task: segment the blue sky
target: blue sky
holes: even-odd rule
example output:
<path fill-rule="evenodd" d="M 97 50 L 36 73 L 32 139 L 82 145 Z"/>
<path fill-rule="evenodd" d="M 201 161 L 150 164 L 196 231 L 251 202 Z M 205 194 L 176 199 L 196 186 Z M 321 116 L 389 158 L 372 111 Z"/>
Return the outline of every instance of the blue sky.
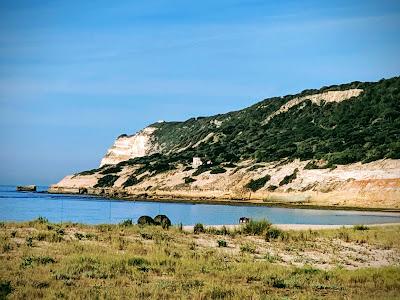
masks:
<path fill-rule="evenodd" d="M 132 133 L 158 120 L 184 120 L 194 116 L 209 115 L 240 109 L 267 97 L 283 95 L 321 86 L 358 80 L 373 81 L 400 75 L 400 1 L 240 1 L 230 0 L 176 1 L 172 0 L 158 1 L 0 1 L 0 184 L 48 184 L 57 182 L 66 174 L 97 167 L 101 158 L 117 136 L 123 133 Z"/>

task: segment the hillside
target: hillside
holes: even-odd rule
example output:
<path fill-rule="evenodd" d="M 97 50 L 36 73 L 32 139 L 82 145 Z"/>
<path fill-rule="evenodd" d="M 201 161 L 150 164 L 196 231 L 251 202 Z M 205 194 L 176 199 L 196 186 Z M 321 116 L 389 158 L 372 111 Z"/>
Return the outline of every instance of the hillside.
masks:
<path fill-rule="evenodd" d="M 354 82 L 347 84 L 324 87 L 318 90 L 306 90 L 298 94 L 266 99 L 246 109 L 214 116 L 193 118 L 183 122 L 166 122 L 154 123 L 136 134 L 129 136 L 125 134 L 118 137 L 103 159 L 99 168 L 68 176 L 51 188 L 50 192 L 77 192 L 159 198 L 182 198 L 231 199 L 328 204 L 363 206 L 398 207 L 400 196 L 400 76 L 377 82 Z M 198 158 L 201 164 L 192 166 L 193 158 Z"/>

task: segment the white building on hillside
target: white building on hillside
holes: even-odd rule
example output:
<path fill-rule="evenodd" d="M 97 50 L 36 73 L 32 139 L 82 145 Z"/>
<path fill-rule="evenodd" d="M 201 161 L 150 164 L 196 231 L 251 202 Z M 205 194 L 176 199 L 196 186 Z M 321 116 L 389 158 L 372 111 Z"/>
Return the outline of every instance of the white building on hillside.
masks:
<path fill-rule="evenodd" d="M 195 169 L 202 165 L 203 164 L 202 160 L 198 157 L 193 157 L 192 166 L 192 168 L 196 168 Z"/>

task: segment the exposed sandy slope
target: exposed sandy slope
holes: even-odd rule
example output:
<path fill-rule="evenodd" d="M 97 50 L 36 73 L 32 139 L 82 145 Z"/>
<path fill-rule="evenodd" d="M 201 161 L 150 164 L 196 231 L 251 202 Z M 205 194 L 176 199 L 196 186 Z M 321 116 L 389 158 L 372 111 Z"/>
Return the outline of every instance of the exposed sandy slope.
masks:
<path fill-rule="evenodd" d="M 99 189 L 92 188 L 103 175 L 95 174 L 87 176 L 68 176 L 50 188 L 50 192 L 67 192 L 78 193 L 79 189 L 86 188 L 89 193 L 119 196 L 128 195 L 160 199 L 201 199 L 242 200 L 254 202 L 264 202 L 295 203 L 329 206 L 343 206 L 389 208 L 400 208 L 400 160 L 387 159 L 364 164 L 359 163 L 339 166 L 335 169 L 319 169 L 307 170 L 303 168 L 308 162 L 297 160 L 286 164 L 278 163 L 267 163 L 254 170 L 248 170 L 255 164 L 250 161 L 243 162 L 234 168 L 228 168 L 228 172 L 221 174 L 211 174 L 207 172 L 195 177 L 191 176 L 194 170 L 184 171 L 183 167 L 178 169 L 146 178 L 139 184 L 123 189 L 121 187 L 135 167 L 126 167 L 118 174 L 120 178 L 116 181 L 113 188 Z M 244 187 L 250 180 L 259 178 L 268 174 L 271 178 L 264 187 L 253 193 Z M 298 170 L 297 177 L 290 183 L 280 186 L 279 184 L 285 176 L 293 174 L 294 169 Z M 191 177 L 197 180 L 189 185 L 184 183 L 184 177 Z M 276 190 L 272 192 L 268 190 L 272 186 L 277 186 Z"/>
<path fill-rule="evenodd" d="M 291 108 L 309 99 L 313 103 L 319 105 L 323 102 L 340 102 L 351 99 L 353 97 L 357 97 L 362 93 L 363 89 L 348 89 L 350 90 L 338 91 L 329 91 L 312 95 L 305 96 L 301 97 L 297 97 L 289 101 L 283 105 L 276 111 L 267 117 L 262 123 L 263 126 L 268 123 L 271 119 L 280 114 L 286 112 Z"/>

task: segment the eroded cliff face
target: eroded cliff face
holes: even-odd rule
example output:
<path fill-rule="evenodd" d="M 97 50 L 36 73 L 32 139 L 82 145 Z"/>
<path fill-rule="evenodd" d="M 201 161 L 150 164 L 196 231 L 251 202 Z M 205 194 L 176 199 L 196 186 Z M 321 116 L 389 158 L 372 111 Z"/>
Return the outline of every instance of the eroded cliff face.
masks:
<path fill-rule="evenodd" d="M 159 146 L 153 134 L 157 129 L 153 127 L 147 127 L 132 136 L 123 135 L 117 138 L 113 145 L 107 152 L 103 159 L 101 160 L 100 167 L 107 165 L 114 165 L 120 162 L 137 157 L 141 157 L 153 154 L 159 150 Z"/>
<path fill-rule="evenodd" d="M 280 114 L 287 112 L 291 108 L 298 105 L 307 100 L 309 100 L 320 107 L 321 103 L 340 102 L 351 99 L 351 98 L 359 96 L 363 91 L 362 89 L 347 89 L 349 90 L 337 91 L 329 91 L 301 97 L 297 97 L 289 101 L 283 105 L 276 111 L 270 115 L 263 121 L 262 120 L 262 125 L 267 124 L 271 119 Z"/>
<path fill-rule="evenodd" d="M 124 187 L 127 181 L 140 166 L 126 166 L 118 172 L 105 176 L 117 176 L 111 187 L 95 187 L 99 180 L 106 175 L 100 173 L 105 170 L 88 175 L 81 175 L 67 176 L 57 184 L 50 187 L 50 192 L 61 193 L 77 193 L 81 192 L 93 194 L 138 198 L 173 199 L 237 200 L 255 202 L 277 202 L 281 203 L 342 206 L 393 208 L 400 208 L 400 160 L 387 159 L 364 164 L 358 163 L 338 166 L 334 169 L 309 169 L 305 168 L 309 161 L 275 162 L 255 165 L 253 161 L 245 161 L 234 167 L 228 168 L 224 174 L 212 174 L 208 171 L 195 176 L 196 169 L 188 169 L 183 167 L 159 174 L 152 175 L 151 172 L 146 172 L 137 177 L 137 183 Z M 253 191 L 247 187 L 248 182 L 270 175 L 269 179 L 259 190 Z M 193 181 L 188 183 L 187 179 L 192 177 Z M 293 178 L 285 180 L 288 176 Z"/>

